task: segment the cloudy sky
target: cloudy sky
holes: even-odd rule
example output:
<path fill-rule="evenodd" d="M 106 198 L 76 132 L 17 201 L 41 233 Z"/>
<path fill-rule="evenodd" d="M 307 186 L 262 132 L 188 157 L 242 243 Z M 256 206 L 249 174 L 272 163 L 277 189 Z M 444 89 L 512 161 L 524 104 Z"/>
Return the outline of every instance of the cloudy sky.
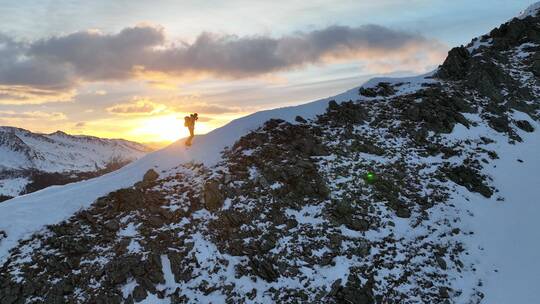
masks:
<path fill-rule="evenodd" d="M 512 17 L 534 1 L 530 0 L 355 0 L 311 1 L 289 0 L 258 1 L 240 0 L 216 1 L 101 1 L 52 1 L 0 1 L 0 125 L 12 125 L 40 132 L 65 131 L 69 133 L 123 138 L 145 142 L 169 142 L 186 135 L 182 125 L 184 116 L 192 111 L 200 114 L 199 132 L 206 132 L 235 118 L 258 110 L 300 103 L 332 95 L 357 85 L 374 76 L 387 75 L 398 76 L 428 72 L 440 64 L 451 47 L 466 43 Z"/>

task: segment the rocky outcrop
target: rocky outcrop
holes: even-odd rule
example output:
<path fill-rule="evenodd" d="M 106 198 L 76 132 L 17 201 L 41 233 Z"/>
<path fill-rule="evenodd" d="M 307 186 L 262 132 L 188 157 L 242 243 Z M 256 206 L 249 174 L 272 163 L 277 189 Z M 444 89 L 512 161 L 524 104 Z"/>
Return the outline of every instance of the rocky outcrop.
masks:
<path fill-rule="evenodd" d="M 460 185 L 466 187 L 470 191 L 479 193 L 484 196 L 488 198 L 492 196 L 493 192 L 489 186 L 485 185 L 485 178 L 481 175 L 475 170 L 466 166 L 462 165 L 460 166 L 451 167 L 447 169 L 447 175 L 449 179 Z"/>
<path fill-rule="evenodd" d="M 444 62 L 439 68 L 436 75 L 442 79 L 455 80 L 462 80 L 466 78 L 469 72 L 471 64 L 471 56 L 468 51 L 464 46 L 452 48 L 449 52 L 448 55 Z"/>
<path fill-rule="evenodd" d="M 374 98 L 379 96 L 384 97 L 388 97 L 393 95 L 397 92 L 396 91 L 393 86 L 389 83 L 383 82 L 379 82 L 376 86 L 369 88 L 361 87 L 359 90 L 359 94 L 363 96 L 370 97 Z M 400 86 L 400 84 L 396 84 L 398 85 L 393 85 L 396 86 Z"/>
<path fill-rule="evenodd" d="M 450 133 L 458 122 L 466 127 L 470 126 L 468 120 L 461 114 L 467 112 L 472 112 L 472 108 L 466 100 L 459 96 L 450 94 L 439 88 L 424 89 L 410 96 L 410 98 L 416 100 L 416 103 L 411 100 L 407 100 L 407 106 L 403 106 L 402 118 L 417 122 L 422 122 L 426 129 L 434 131 L 438 133 Z"/>
<path fill-rule="evenodd" d="M 436 74 L 436 76 L 444 80 L 461 81 L 469 88 L 475 90 L 499 104 L 508 94 L 524 97 L 531 97 L 531 92 L 505 71 L 503 66 L 511 63 L 502 53 L 507 52 L 512 48 L 516 48 L 525 43 L 538 43 L 537 18 L 528 17 L 524 19 L 514 19 L 493 30 L 490 34 L 474 40 L 469 46 L 472 52 L 463 46 L 451 49 L 447 58 Z M 475 46 L 475 44 L 484 44 L 488 46 Z M 533 71 L 534 71 L 534 64 L 530 64 Z"/>

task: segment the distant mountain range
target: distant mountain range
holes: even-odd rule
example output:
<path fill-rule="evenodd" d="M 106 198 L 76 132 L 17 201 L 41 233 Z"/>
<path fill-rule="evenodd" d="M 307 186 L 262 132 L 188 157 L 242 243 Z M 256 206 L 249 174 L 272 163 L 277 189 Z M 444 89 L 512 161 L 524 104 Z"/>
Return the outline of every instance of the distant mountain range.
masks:
<path fill-rule="evenodd" d="M 138 143 L 120 139 L 106 139 L 90 136 L 77 135 L 73 136 L 60 131 L 49 134 L 39 134 L 17 127 L 0 127 L 0 201 L 22 194 L 33 192 L 51 185 L 64 184 L 101 175 L 119 168 L 130 162 L 139 158 L 152 150 L 148 147 Z"/>

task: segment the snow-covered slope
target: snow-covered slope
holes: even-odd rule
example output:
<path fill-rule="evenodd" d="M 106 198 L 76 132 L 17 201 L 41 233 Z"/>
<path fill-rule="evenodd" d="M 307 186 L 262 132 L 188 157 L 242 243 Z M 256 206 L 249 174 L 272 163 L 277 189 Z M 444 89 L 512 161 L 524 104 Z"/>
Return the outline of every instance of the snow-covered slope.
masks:
<path fill-rule="evenodd" d="M 535 303 L 540 270 L 539 233 L 540 162 L 536 155 L 540 147 L 540 18 L 530 13 L 522 18 L 517 18 L 464 47 L 454 48 L 438 71 L 423 76 L 395 79 L 379 78 L 344 93 L 303 105 L 259 112 L 234 121 L 206 135 L 196 137 L 189 149 L 182 141 L 148 155 L 118 171 L 88 181 L 53 187 L 0 204 L 0 281 L 0 299 L 99 301 L 156 303 L 297 302 L 332 303 Z M 162 175 L 137 184 L 148 169 L 154 169 Z"/>
<path fill-rule="evenodd" d="M 70 176 L 85 173 L 106 169 L 112 166 L 125 164 L 137 159 L 150 152 L 148 148 L 138 143 L 117 139 L 104 139 L 88 136 L 72 136 L 60 131 L 50 134 L 37 134 L 23 129 L 11 127 L 0 127 L 0 195 L 11 196 L 16 196 L 25 190 L 25 186 L 32 182 L 34 176 L 38 174 L 49 175 L 52 180 L 56 175 L 49 173 L 63 173 L 69 181 Z"/>
<path fill-rule="evenodd" d="M 523 11 L 519 14 L 517 18 L 522 19 L 523 19 L 530 16 L 534 17 L 537 15 L 538 11 L 540 8 L 540 2 L 536 2 L 528 7 Z"/>
<path fill-rule="evenodd" d="M 184 140 L 180 140 L 166 148 L 149 154 L 117 171 L 93 179 L 61 186 L 53 186 L 43 190 L 12 199 L 0 204 L 0 230 L 6 231 L 8 236 L 0 244 L 0 264 L 7 256 L 8 250 L 16 245 L 17 241 L 32 234 L 47 225 L 55 223 L 67 218 L 80 209 L 88 206 L 96 199 L 112 191 L 132 185 L 141 179 L 147 170 L 152 169 L 158 171 L 171 169 L 179 164 L 189 162 L 201 162 L 208 166 L 214 165 L 221 159 L 221 153 L 226 146 L 230 146 L 240 137 L 258 128 L 266 121 L 273 118 L 280 118 L 292 122 L 298 114 L 306 118 L 312 118 L 324 112 L 329 100 L 345 101 L 359 99 L 358 87 L 341 94 L 302 105 L 258 112 L 235 120 L 222 127 L 195 138 L 191 147 L 185 147 Z"/>
<path fill-rule="evenodd" d="M 535 291 L 540 281 L 540 224 L 538 220 L 540 216 L 540 165 L 538 154 L 540 150 L 540 132 L 531 134 L 524 132 L 520 134 L 524 139 L 524 144 L 512 145 L 502 139 L 493 144 L 493 149 L 501 156 L 488 169 L 489 173 L 494 179 L 494 183 L 504 201 L 489 200 L 477 195 L 472 196 L 462 189 L 453 199 L 454 203 L 472 216 L 462 218 L 462 228 L 474 232 L 473 236 L 466 240 L 467 248 L 472 251 L 470 259 L 475 262 L 478 269 L 478 275 L 484 283 L 484 303 L 535 303 L 539 300 Z M 524 116 L 539 131 L 540 124 Z M 462 197 L 467 197 L 470 201 L 464 201 Z"/>

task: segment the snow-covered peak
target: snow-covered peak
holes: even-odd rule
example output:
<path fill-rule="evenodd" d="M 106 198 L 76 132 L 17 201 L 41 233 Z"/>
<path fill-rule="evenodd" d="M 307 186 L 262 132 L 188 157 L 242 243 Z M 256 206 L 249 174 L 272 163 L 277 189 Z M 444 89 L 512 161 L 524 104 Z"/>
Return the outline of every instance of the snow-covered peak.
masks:
<path fill-rule="evenodd" d="M 47 172 L 91 171 L 104 168 L 110 163 L 116 161 L 131 161 L 139 158 L 150 151 L 147 147 L 136 143 L 123 140 L 116 140 L 85 136 L 73 136 L 61 131 L 57 131 L 51 134 L 43 134 L 33 133 L 27 130 L 11 127 L 0 127 L 0 168 L 8 168 L 13 170 L 24 169 L 34 169 Z"/>
<path fill-rule="evenodd" d="M 69 136 L 68 134 L 60 130 L 55 131 L 54 133 L 48 134 L 51 136 Z"/>
<path fill-rule="evenodd" d="M 516 18 L 522 19 L 527 18 L 525 17 L 531 16 L 535 17 L 537 15 L 538 11 L 540 8 L 540 2 L 536 2 L 525 9 L 524 11 L 520 12 L 519 16 Z"/>

